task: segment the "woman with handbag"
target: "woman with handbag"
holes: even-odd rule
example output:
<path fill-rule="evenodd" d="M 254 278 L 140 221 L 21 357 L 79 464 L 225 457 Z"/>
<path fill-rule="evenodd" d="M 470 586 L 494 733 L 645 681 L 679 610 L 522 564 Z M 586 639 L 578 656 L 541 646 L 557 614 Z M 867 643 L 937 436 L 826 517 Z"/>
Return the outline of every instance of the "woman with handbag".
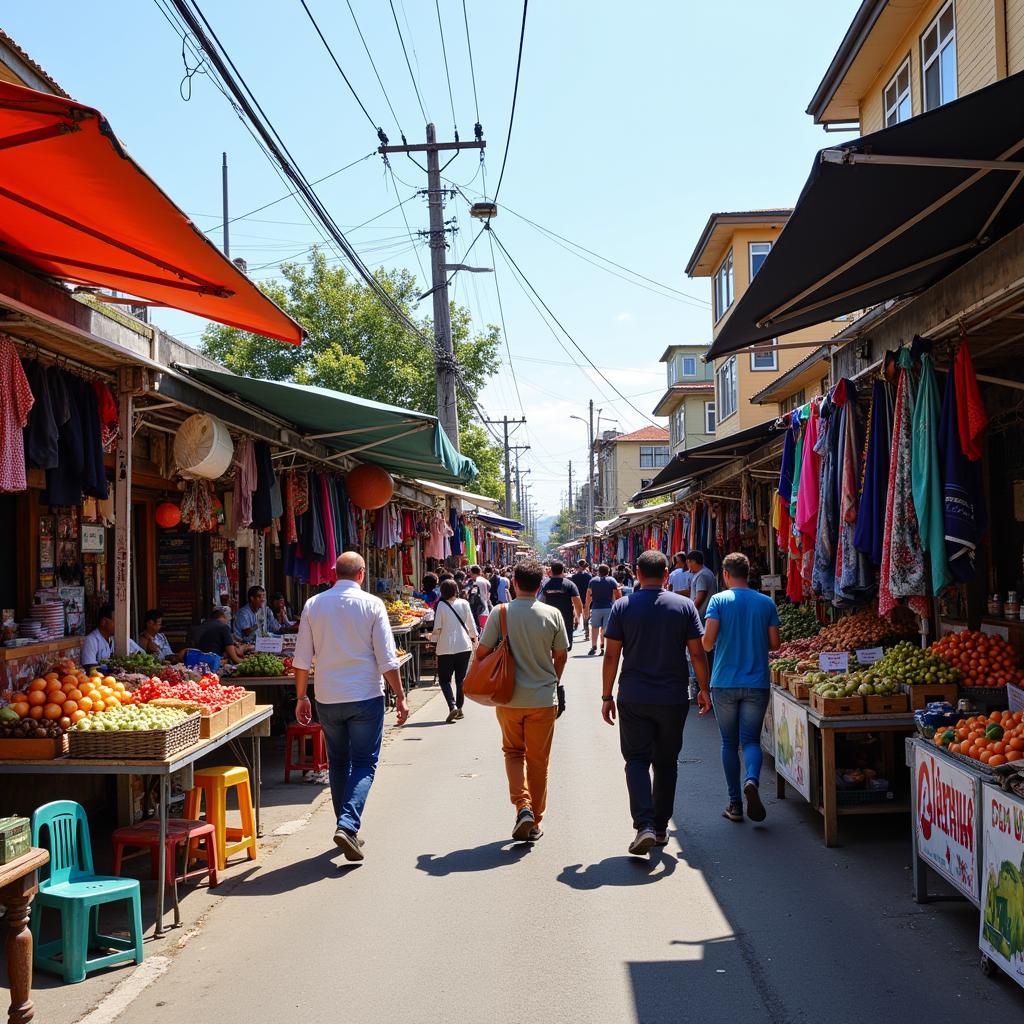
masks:
<path fill-rule="evenodd" d="M 430 639 L 436 646 L 439 685 L 450 709 L 446 721 L 451 723 L 464 717 L 463 707 L 464 701 L 463 685 L 475 642 L 478 638 L 478 628 L 468 602 L 459 596 L 458 584 L 452 579 L 447 579 L 440 583 L 440 597 L 435 608 L 434 627 Z M 452 687 L 453 675 L 455 682 L 454 694 Z"/>

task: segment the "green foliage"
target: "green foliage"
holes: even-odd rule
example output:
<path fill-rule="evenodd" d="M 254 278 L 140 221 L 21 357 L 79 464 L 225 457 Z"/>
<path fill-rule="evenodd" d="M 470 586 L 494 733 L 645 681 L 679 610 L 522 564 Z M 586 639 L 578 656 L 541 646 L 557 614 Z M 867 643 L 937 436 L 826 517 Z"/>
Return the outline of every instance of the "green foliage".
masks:
<path fill-rule="evenodd" d="M 559 514 L 550 532 L 547 543 L 548 550 L 552 551 L 560 545 L 572 540 L 576 530 L 573 520 L 573 515 L 567 507 L 563 507 Z"/>
<path fill-rule="evenodd" d="M 315 249 L 307 264 L 286 263 L 280 268 L 284 281 L 265 281 L 260 288 L 307 329 L 308 337 L 302 346 L 293 346 L 226 326 L 211 323 L 202 335 L 202 351 L 237 374 L 315 385 L 418 411 L 437 414 L 436 379 L 432 352 L 392 319 L 369 289 L 343 268 L 329 266 L 323 253 Z M 499 369 L 500 330 L 492 324 L 474 334 L 469 311 L 453 304 L 451 311 L 453 346 L 467 386 L 475 395 Z M 481 475 L 474 488 L 493 497 L 504 497 L 499 449 L 488 444 L 486 433 L 470 421 L 474 413 L 471 399 L 459 389 L 460 448 L 477 463 Z M 414 276 L 405 270 L 376 273 L 377 279 L 429 338 L 434 335 L 430 318 L 416 318 L 414 302 L 420 291 Z"/>

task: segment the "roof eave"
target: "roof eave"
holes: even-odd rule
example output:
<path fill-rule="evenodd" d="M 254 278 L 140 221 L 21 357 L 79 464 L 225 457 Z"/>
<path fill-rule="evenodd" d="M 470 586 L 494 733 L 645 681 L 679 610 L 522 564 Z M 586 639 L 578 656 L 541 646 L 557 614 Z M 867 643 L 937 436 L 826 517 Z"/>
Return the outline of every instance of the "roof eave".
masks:
<path fill-rule="evenodd" d="M 692 277 L 712 238 L 715 230 L 719 225 L 750 226 L 775 223 L 781 219 L 788 219 L 793 209 L 778 209 L 753 212 L 716 212 L 711 214 L 686 265 L 685 272 L 688 277 Z"/>

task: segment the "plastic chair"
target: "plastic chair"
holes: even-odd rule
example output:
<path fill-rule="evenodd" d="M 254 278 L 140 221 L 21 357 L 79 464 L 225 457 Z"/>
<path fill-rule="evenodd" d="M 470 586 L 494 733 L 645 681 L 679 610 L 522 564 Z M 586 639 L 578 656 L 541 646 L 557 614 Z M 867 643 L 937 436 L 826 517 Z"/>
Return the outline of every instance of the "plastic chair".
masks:
<path fill-rule="evenodd" d="M 183 663 L 186 668 L 195 668 L 196 666 L 205 664 L 213 672 L 219 671 L 222 659 L 221 656 L 212 652 L 203 652 L 193 648 L 189 648 L 183 655 Z"/>
<path fill-rule="evenodd" d="M 140 887 L 138 880 L 95 875 L 88 822 L 84 809 L 75 801 L 54 801 L 39 808 L 32 814 L 32 844 L 49 850 L 51 858 L 32 906 L 31 931 L 35 947 L 33 963 L 41 969 L 60 974 L 67 983 L 82 982 L 88 972 L 133 959 L 139 965 L 144 959 Z M 99 933 L 99 911 L 101 906 L 120 901 L 130 901 L 129 939 Z M 40 943 L 41 917 L 43 908 L 55 909 L 61 914 L 61 938 L 45 943 Z M 89 959 L 90 950 L 114 950 Z"/>
<path fill-rule="evenodd" d="M 167 822 L 165 854 L 166 870 L 165 884 L 174 887 L 177 881 L 187 881 L 207 874 L 210 888 L 218 884 L 215 849 L 215 829 L 212 823 L 170 817 Z M 159 821 L 148 820 L 135 825 L 118 828 L 112 835 L 113 859 L 113 873 L 120 877 L 125 849 L 147 849 L 150 854 L 151 879 L 158 880 L 159 848 Z M 189 870 L 187 863 L 181 872 L 177 871 L 176 860 L 177 846 L 184 844 L 188 847 L 193 839 L 202 841 L 205 866 L 199 869 Z"/>
<path fill-rule="evenodd" d="M 297 724 L 287 725 L 286 741 L 285 782 L 289 784 L 291 771 L 301 771 L 304 777 L 309 770 L 317 772 L 327 770 L 328 764 L 325 739 L 322 728 L 317 722 L 304 725 Z"/>
<path fill-rule="evenodd" d="M 217 870 L 224 870 L 228 856 L 244 850 L 249 860 L 257 859 L 255 815 L 248 770 L 238 766 L 218 766 L 196 770 L 194 774 L 195 787 L 186 794 L 184 814 L 190 820 L 198 820 L 201 805 L 205 800 L 205 820 L 215 826 L 216 834 Z M 242 828 L 230 827 L 226 824 L 227 791 L 236 787 Z M 190 846 L 190 860 L 194 859 L 193 842 Z"/>

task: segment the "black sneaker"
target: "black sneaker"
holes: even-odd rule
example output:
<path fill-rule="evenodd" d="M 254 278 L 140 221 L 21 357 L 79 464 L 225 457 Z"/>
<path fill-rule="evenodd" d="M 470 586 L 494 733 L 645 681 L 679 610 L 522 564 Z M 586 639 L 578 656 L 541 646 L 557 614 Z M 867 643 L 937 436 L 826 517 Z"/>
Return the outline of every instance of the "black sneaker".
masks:
<path fill-rule="evenodd" d="M 544 834 L 542 830 L 537 825 L 530 830 L 527 841 L 531 843 L 537 842 Z"/>
<path fill-rule="evenodd" d="M 766 810 L 760 797 L 757 783 L 753 780 L 748 780 L 744 786 L 744 795 L 746 799 L 746 812 L 747 816 L 751 821 L 758 822 L 765 820 L 766 816 Z"/>
<path fill-rule="evenodd" d="M 536 824 L 532 810 L 528 807 L 524 807 L 518 813 L 512 834 L 512 838 L 517 841 L 527 841 L 531 831 L 535 828 Z"/>
<path fill-rule="evenodd" d="M 596 654 L 598 652 L 597 651 L 596 647 L 591 647 L 589 651 L 588 652 L 588 656 L 592 656 Z"/>
<path fill-rule="evenodd" d="M 459 718 L 459 710 L 455 707 L 451 707 L 445 721 L 447 725 L 454 722 Z"/>
<path fill-rule="evenodd" d="M 465 716 L 463 708 L 456 708 L 456 720 L 463 720 Z"/>
<path fill-rule="evenodd" d="M 646 855 L 656 844 L 657 840 L 655 832 L 649 828 L 643 828 L 638 830 L 634 839 L 629 846 L 628 851 L 630 854 L 640 856 Z"/>
<path fill-rule="evenodd" d="M 365 858 L 362 848 L 363 844 L 354 834 L 342 828 L 338 828 L 334 834 L 334 842 L 341 850 L 347 860 L 352 861 L 361 861 Z"/>
<path fill-rule="evenodd" d="M 742 822 L 744 818 L 743 806 L 741 802 L 730 802 L 727 807 L 723 812 L 723 816 L 734 822 Z"/>
<path fill-rule="evenodd" d="M 667 846 L 669 841 L 668 831 L 661 831 L 655 830 L 655 845 L 660 846 Z"/>

